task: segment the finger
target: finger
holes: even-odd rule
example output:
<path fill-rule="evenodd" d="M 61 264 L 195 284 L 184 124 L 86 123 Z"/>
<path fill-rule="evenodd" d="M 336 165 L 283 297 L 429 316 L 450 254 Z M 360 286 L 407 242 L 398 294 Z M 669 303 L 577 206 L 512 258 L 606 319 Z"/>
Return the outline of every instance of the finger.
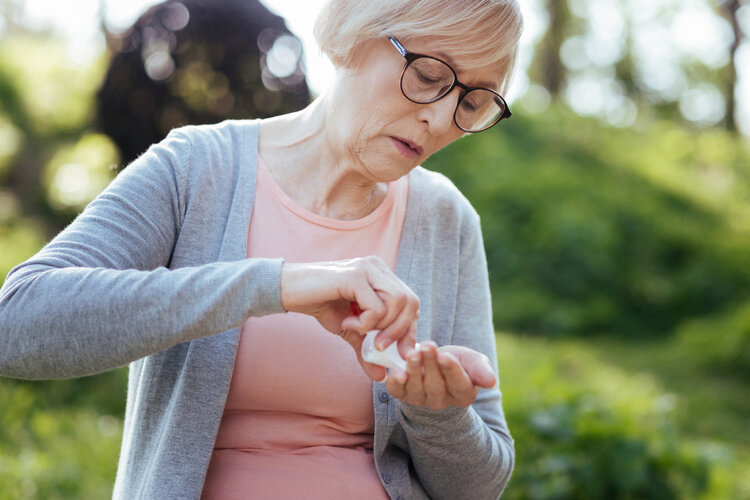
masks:
<path fill-rule="evenodd" d="M 421 351 L 415 347 L 407 356 L 407 378 L 405 386 L 406 392 L 406 401 L 411 404 L 422 406 L 425 404 L 425 396 L 423 384 L 423 378 L 421 356 Z"/>
<path fill-rule="evenodd" d="M 464 346 L 449 345 L 438 348 L 441 353 L 449 353 L 454 356 L 470 378 L 473 384 L 477 385 L 484 388 L 490 388 L 497 384 L 497 378 L 489 358 L 484 354 Z"/>
<path fill-rule="evenodd" d="M 437 361 L 437 347 L 435 343 L 431 341 L 427 341 L 420 344 L 420 349 L 422 354 L 423 376 L 423 386 L 426 398 L 426 402 L 427 406 L 433 409 L 442 409 L 449 405 L 449 396 L 446 388 L 446 384 Z"/>
<path fill-rule="evenodd" d="M 401 316 L 404 309 L 408 303 L 408 291 L 397 279 L 388 279 L 389 285 L 387 288 L 373 284 L 378 295 L 385 305 L 386 312 L 376 327 L 379 329 L 384 329 L 392 325 Z"/>
<path fill-rule="evenodd" d="M 415 294 L 409 291 L 405 296 L 404 301 L 395 301 L 385 304 L 391 313 L 393 311 L 397 312 L 394 316 L 386 315 L 377 327 L 382 329 L 382 334 L 380 339 L 381 345 L 378 347 L 382 350 L 392 343 L 398 341 L 403 346 L 412 347 L 416 341 L 416 325 L 419 315 L 419 301 Z M 407 337 L 407 343 L 403 344 L 401 340 Z M 394 311 L 396 307 L 401 307 L 398 311 Z"/>
<path fill-rule="evenodd" d="M 398 321 L 402 324 L 402 328 L 397 328 L 402 334 L 406 332 L 408 323 L 415 319 L 419 309 L 419 300 L 415 293 L 400 279 L 396 276 L 382 259 L 373 256 L 362 259 L 361 263 L 371 285 L 386 306 L 386 313 L 374 328 L 385 330 L 392 324 Z M 398 319 L 406 313 L 406 318 Z M 401 337 L 394 337 L 394 341 Z"/>
<path fill-rule="evenodd" d="M 497 383 L 497 378 L 487 357 L 483 354 L 471 356 L 465 356 L 458 352 L 458 360 L 473 384 L 483 388 L 493 388 Z"/>
<path fill-rule="evenodd" d="M 408 373 L 404 370 L 389 370 L 385 383 L 386 389 L 391 396 L 397 399 L 404 401 L 407 399 L 406 382 L 408 378 Z"/>
<path fill-rule="evenodd" d="M 409 290 L 403 282 L 397 278 L 383 260 L 376 256 L 370 256 L 360 259 L 354 259 L 353 275 L 347 281 L 354 293 L 354 300 L 360 310 L 359 317 L 364 318 L 370 310 L 368 319 L 377 319 L 375 323 L 367 325 L 368 330 L 381 329 L 379 324 L 384 318 L 393 316 L 399 310 L 390 311 L 394 305 L 394 299 L 403 294 L 404 289 Z"/>
<path fill-rule="evenodd" d="M 350 307 L 352 315 L 345 318 L 342 322 L 342 327 L 362 333 L 375 329 L 387 312 L 386 304 L 381 299 L 374 289 L 366 282 L 352 283 L 351 288 Z"/>
<path fill-rule="evenodd" d="M 406 335 L 402 337 L 398 342 L 398 347 L 399 353 L 403 359 L 407 359 L 408 353 L 416 346 L 417 336 L 417 321 L 412 322 Z"/>
<path fill-rule="evenodd" d="M 446 389 L 454 403 L 454 406 L 459 406 L 463 407 L 468 406 L 473 403 L 478 392 L 478 387 L 474 385 L 469 377 L 457 359 L 449 353 L 439 352 L 437 361 L 446 384 Z"/>

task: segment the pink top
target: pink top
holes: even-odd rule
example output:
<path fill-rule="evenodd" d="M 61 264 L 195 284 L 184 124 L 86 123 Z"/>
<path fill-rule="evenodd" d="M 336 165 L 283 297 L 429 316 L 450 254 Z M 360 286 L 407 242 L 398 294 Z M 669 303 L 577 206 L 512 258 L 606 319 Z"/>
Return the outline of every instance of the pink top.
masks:
<path fill-rule="evenodd" d="M 350 345 L 322 328 L 313 318 L 300 314 L 289 313 L 247 318 L 243 326 L 232 381 L 203 491 L 203 499 L 255 498 L 388 499 L 378 477 L 372 455 L 374 420 L 371 380 L 364 374 Z M 386 198 L 372 213 L 358 220 L 335 220 L 312 213 L 299 206 L 282 191 L 259 158 L 256 194 L 248 239 L 248 257 L 281 257 L 288 262 L 311 262 L 377 255 L 394 269 L 405 215 L 408 189 L 407 175 L 390 184 Z"/>

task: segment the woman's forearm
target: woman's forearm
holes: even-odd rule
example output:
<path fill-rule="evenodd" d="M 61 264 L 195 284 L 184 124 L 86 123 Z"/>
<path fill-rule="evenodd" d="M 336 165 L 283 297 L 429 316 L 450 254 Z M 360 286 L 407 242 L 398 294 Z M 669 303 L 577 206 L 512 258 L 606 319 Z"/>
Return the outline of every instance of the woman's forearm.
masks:
<path fill-rule="evenodd" d="M 514 464 L 513 442 L 503 422 L 485 422 L 474 407 L 434 410 L 401 403 L 399 407 L 398 417 L 407 437 L 409 453 L 420 483 L 431 497 L 437 499 L 465 498 L 469 496 L 478 499 L 497 499 L 509 480 Z M 481 391 L 476 405 L 480 408 L 494 406 L 493 402 L 498 396 L 489 391 Z"/>
<path fill-rule="evenodd" d="M 180 343 L 220 332 L 239 325 L 248 315 L 260 315 L 282 311 L 279 294 L 280 260 L 259 259 L 214 264 L 174 270 L 162 268 L 146 271 L 72 267 L 64 268 L 46 268 L 41 265 L 27 264 L 38 269 L 26 272 L 22 283 L 15 283 L 12 277 L 0 296 L 0 375 L 33 379 L 81 376 L 112 369 Z"/>

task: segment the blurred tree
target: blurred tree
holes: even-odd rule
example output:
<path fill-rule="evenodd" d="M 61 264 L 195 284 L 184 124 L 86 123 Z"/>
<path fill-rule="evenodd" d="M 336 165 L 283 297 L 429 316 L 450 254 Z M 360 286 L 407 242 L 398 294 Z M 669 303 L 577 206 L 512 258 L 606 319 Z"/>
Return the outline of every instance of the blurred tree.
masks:
<path fill-rule="evenodd" d="M 537 49 L 537 53 L 532 71 L 532 77 L 538 80 L 554 98 L 558 97 L 563 87 L 565 72 L 565 68 L 560 57 L 561 46 L 569 34 L 571 15 L 566 2 L 555 0 L 546 0 L 545 8 L 549 18 L 547 30 Z"/>
<path fill-rule="evenodd" d="M 737 54 L 744 38 L 738 15 L 741 7 L 745 2 L 738 0 L 720 0 L 721 10 L 731 27 L 733 35 L 733 39 L 729 49 L 729 61 L 724 92 L 727 102 L 727 112 L 725 118 L 725 126 L 729 131 L 737 131 L 737 124 L 736 111 L 737 105 L 735 96 L 737 81 Z"/>
<path fill-rule="evenodd" d="M 739 9 L 747 0 L 698 0 L 694 2 L 667 0 L 640 3 L 621 0 L 538 0 L 544 7 L 546 31 L 536 47 L 537 52 L 530 70 L 530 79 L 544 87 L 552 97 L 563 99 L 577 114 L 595 116 L 617 126 L 630 126 L 638 115 L 669 120 L 677 119 L 702 128 L 723 124 L 730 130 L 736 130 L 735 115 L 737 104 L 735 94 L 737 75 L 733 62 L 742 42 L 742 31 L 738 19 Z"/>
<path fill-rule="evenodd" d="M 103 53 L 85 56 L 75 53 L 56 24 L 30 23 L 24 2 L 17 0 L 0 0 L 0 243 L 12 234 L 25 234 L 30 244 L 3 246 L 4 272 L 64 227 L 112 178 L 112 166 L 128 162 L 175 126 L 190 123 L 207 123 L 229 118 L 264 116 L 291 111 L 306 105 L 310 98 L 301 61 L 301 44 L 286 29 L 284 21 L 254 1 L 169 1 L 150 10 L 123 36 L 105 33 L 112 58 Z M 92 129 L 99 110 L 101 128 L 110 133 L 122 151 L 120 156 L 109 139 Z"/>
<path fill-rule="evenodd" d="M 2 42 L 0 46 L 0 197 L 8 202 L 0 205 L 0 223 L 15 224 L 21 216 L 33 218 L 33 224 L 48 236 L 56 232 L 69 221 L 73 214 L 66 208 L 60 211 L 52 206 L 48 198 L 46 177 L 48 162 L 58 149 L 76 141 L 88 131 L 93 113 L 91 94 L 101 77 L 97 61 L 82 64 L 72 60 L 66 46 L 55 32 L 48 28 L 26 26 L 22 17 L 21 3 L 10 0 L 0 0 L 0 12 L 4 15 L 0 38 Z M 105 167 L 113 160 L 100 158 L 96 165 Z"/>
<path fill-rule="evenodd" d="M 107 75 L 98 93 L 99 124 L 104 132 L 111 136 L 121 151 L 123 164 L 129 163 L 150 145 L 162 139 L 172 128 L 188 124 L 213 123 L 232 118 L 265 117 L 297 110 L 308 104 L 310 97 L 304 74 L 301 42 L 288 31 L 282 18 L 270 12 L 256 0 L 168 0 L 148 10 L 121 38 L 110 33 L 106 36 L 113 55 Z"/>

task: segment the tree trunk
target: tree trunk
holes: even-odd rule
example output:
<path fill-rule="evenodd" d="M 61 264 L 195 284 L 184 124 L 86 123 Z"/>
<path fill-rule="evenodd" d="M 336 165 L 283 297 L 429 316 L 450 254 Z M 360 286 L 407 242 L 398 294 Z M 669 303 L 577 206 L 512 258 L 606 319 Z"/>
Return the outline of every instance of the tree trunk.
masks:
<path fill-rule="evenodd" d="M 540 82 L 549 92 L 553 98 L 558 97 L 562 89 L 565 71 L 560 56 L 560 48 L 565 39 L 565 26 L 567 18 L 567 7 L 566 2 L 558 0 L 547 0 L 547 10 L 549 17 L 549 25 L 544 39 L 542 43 L 540 58 L 542 65 L 540 73 Z"/>
<path fill-rule="evenodd" d="M 726 0 L 721 3 L 721 9 L 723 14 L 730 24 L 734 35 L 734 39 L 729 50 L 730 61 L 726 79 L 724 93 L 726 97 L 726 111 L 724 123 L 726 129 L 732 132 L 736 132 L 738 128 L 737 124 L 736 111 L 737 106 L 735 92 L 737 80 L 737 71 L 736 56 L 739 48 L 742 42 L 743 35 L 737 15 L 741 2 L 740 0 Z"/>

